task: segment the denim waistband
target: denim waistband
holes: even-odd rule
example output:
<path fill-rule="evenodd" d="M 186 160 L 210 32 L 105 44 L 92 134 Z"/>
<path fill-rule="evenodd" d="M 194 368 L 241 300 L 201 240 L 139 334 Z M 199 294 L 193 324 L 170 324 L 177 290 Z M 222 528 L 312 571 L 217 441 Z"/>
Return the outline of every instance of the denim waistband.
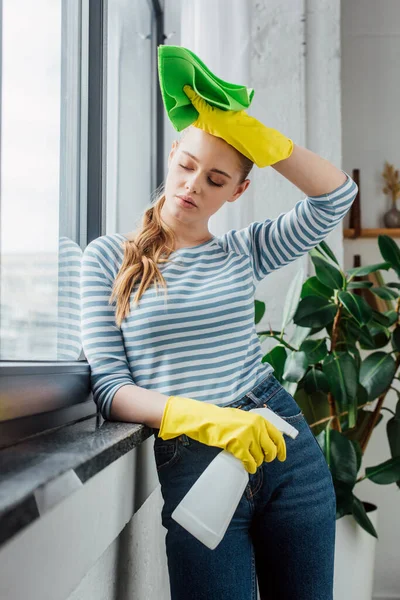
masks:
<path fill-rule="evenodd" d="M 254 408 L 258 408 L 263 406 L 269 398 L 271 396 L 275 394 L 281 386 L 280 382 L 275 378 L 272 372 L 269 372 L 264 379 L 238 400 L 222 407 L 231 407 L 240 408 L 251 405 Z"/>

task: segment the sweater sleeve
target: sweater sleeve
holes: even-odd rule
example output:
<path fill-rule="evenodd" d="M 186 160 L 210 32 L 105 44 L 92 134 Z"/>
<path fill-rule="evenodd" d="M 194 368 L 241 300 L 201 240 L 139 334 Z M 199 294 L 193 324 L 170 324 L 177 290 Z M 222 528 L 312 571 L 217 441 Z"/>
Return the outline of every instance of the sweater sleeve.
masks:
<path fill-rule="evenodd" d="M 101 243 L 101 238 L 97 238 L 86 247 L 82 255 L 80 281 L 81 315 L 81 336 L 83 349 L 90 367 L 91 386 L 94 400 L 103 418 L 107 420 L 110 418 L 111 405 L 114 395 L 120 387 L 128 384 L 135 385 L 130 369 L 126 354 L 121 330 L 115 323 L 115 300 L 110 306 L 109 301 L 112 289 L 112 274 L 106 252 Z"/>
<path fill-rule="evenodd" d="M 270 273 L 286 265 L 306 253 L 321 242 L 329 233 L 344 217 L 350 208 L 357 194 L 358 187 L 346 172 L 347 180 L 332 192 L 318 196 L 307 196 L 302 200 L 298 201 L 291 211 L 279 214 L 278 218 L 252 223 L 240 231 L 232 230 L 225 235 L 225 243 L 237 252 L 249 254 L 253 271 L 255 283 L 259 282 Z"/>

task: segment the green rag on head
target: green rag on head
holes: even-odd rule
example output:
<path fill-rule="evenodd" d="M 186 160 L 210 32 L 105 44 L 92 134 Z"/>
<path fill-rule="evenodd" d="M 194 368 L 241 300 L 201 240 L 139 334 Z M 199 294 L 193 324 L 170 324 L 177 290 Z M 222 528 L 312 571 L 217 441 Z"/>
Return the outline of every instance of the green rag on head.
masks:
<path fill-rule="evenodd" d="M 249 107 L 254 96 L 254 89 L 241 85 L 229 83 L 215 76 L 195 54 L 186 48 L 179 46 L 159 45 L 158 50 L 158 73 L 163 102 L 169 118 L 176 130 L 181 131 L 197 120 L 198 113 L 183 90 L 184 85 L 188 84 L 208 103 L 223 110 L 240 111 Z"/>

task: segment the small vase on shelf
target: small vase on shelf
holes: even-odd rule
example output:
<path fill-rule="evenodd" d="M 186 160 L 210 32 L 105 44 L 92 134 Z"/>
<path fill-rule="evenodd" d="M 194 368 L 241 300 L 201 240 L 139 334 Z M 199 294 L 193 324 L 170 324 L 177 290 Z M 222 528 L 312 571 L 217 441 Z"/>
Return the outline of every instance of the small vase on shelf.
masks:
<path fill-rule="evenodd" d="M 400 228 L 400 212 L 397 208 L 395 203 L 394 203 L 391 209 L 384 214 L 383 218 L 385 227 L 388 228 Z"/>
<path fill-rule="evenodd" d="M 382 175 L 385 181 L 385 186 L 383 189 L 383 193 L 391 195 L 392 202 L 392 206 L 383 216 L 384 225 L 388 228 L 400 228 L 400 212 L 396 205 L 397 198 L 400 198 L 400 188 L 399 171 L 394 169 L 394 166 L 385 161 L 385 167 Z"/>

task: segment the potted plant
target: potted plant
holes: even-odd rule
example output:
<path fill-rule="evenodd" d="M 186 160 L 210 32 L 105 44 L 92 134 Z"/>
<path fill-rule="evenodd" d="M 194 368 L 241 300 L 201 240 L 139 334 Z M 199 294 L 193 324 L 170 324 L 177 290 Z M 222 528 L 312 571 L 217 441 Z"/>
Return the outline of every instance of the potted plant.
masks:
<path fill-rule="evenodd" d="M 400 392 L 392 385 L 398 377 L 400 361 L 400 283 L 395 281 L 377 286 L 365 277 L 380 275 L 379 270 L 393 270 L 395 275 L 400 279 L 400 251 L 393 239 L 385 235 L 380 235 L 377 242 L 384 262 L 343 271 L 327 242 L 322 242 L 309 252 L 316 274 L 304 281 L 304 272 L 300 270 L 290 286 L 283 311 L 281 330 L 258 331 L 260 343 L 269 338 L 277 342 L 265 355 L 262 360 L 273 365 L 275 376 L 296 400 L 322 449 L 333 478 L 337 504 L 337 549 L 340 545 L 339 519 L 350 520 L 352 527 L 357 529 L 364 544 L 368 540 L 374 553 L 377 532 L 370 518 L 377 507 L 359 498 L 355 493 L 357 483 L 367 478 L 379 485 L 395 484 L 400 488 Z M 364 453 L 373 432 L 381 420 L 383 409 L 392 412 L 386 428 L 391 455 L 382 463 L 366 468 L 363 474 L 359 474 Z M 382 299 L 392 301 L 394 308 L 380 311 L 364 298 L 364 292 Z M 389 389 L 395 390 L 398 398 L 395 413 L 383 405 Z M 255 300 L 255 324 L 259 323 L 265 313 L 265 303 Z M 290 340 L 285 339 L 285 330 L 291 321 L 296 326 Z M 372 596 L 355 594 L 346 586 L 347 597 L 359 598 Z M 365 577 L 366 566 L 363 561 L 361 577 Z M 335 558 L 335 587 L 338 573 Z M 348 566 L 354 572 L 354 562 Z"/>

